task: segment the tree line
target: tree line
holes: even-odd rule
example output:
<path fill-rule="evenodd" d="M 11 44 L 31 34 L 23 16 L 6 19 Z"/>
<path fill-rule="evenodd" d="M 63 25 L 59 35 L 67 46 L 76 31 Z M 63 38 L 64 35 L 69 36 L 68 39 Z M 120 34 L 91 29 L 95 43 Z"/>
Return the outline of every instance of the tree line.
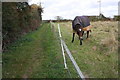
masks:
<path fill-rule="evenodd" d="M 2 39 L 3 39 L 2 43 L 3 47 L 2 45 L 3 50 L 7 49 L 7 46 L 11 43 L 18 39 L 20 36 L 32 31 L 37 29 L 40 25 L 40 24 L 42 21 L 42 17 L 41 13 L 43 12 L 43 8 L 42 7 L 35 4 L 31 5 L 30 5 L 26 2 L 3 2 L 2 5 Z"/>

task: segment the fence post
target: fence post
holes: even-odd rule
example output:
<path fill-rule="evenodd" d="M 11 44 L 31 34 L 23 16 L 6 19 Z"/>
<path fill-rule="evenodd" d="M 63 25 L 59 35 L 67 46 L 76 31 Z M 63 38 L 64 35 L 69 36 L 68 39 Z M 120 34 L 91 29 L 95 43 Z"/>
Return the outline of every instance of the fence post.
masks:
<path fill-rule="evenodd" d="M 68 69 L 67 66 L 65 57 L 64 50 L 62 42 L 62 36 L 60 31 L 60 27 L 58 23 L 58 26 L 59 36 L 60 38 L 62 51 L 64 62 L 65 69 Z"/>

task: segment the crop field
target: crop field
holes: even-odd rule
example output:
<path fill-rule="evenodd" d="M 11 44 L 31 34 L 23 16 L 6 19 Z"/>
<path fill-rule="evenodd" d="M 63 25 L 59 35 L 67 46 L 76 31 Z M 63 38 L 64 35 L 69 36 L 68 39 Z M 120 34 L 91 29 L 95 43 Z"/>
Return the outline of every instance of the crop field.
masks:
<path fill-rule="evenodd" d="M 75 35 L 75 40 L 72 44 L 71 42 L 72 38 L 72 31 L 71 22 L 67 22 L 65 23 L 63 22 L 59 23 L 61 28 L 62 36 L 63 39 L 66 43 L 71 52 L 79 66 L 85 76 L 85 77 L 92 78 L 117 78 L 118 76 L 118 22 L 114 22 L 106 21 L 103 22 L 99 21 L 97 22 L 91 22 L 92 27 L 93 25 L 92 32 L 91 31 L 90 35 L 89 39 L 86 39 L 86 32 L 84 35 L 83 45 L 79 45 L 79 40 L 77 35 Z M 57 24 L 55 25 L 57 26 Z M 55 28 L 57 29 L 57 27 Z"/>
<path fill-rule="evenodd" d="M 72 54 L 78 65 L 86 78 L 117 78 L 118 76 L 118 29 L 117 25 L 118 26 L 117 22 L 108 22 L 110 21 L 105 22 L 101 22 L 97 21 L 99 22 L 91 22 L 91 23 L 93 27 L 89 39 L 85 39 L 87 35 L 84 35 L 83 45 L 79 45 L 79 40 L 77 35 L 75 35 L 75 39 L 74 43 L 71 43 L 72 37 L 72 33 L 71 22 L 64 22 L 54 23 L 54 27 L 53 25 L 52 27 L 50 23 L 44 23 L 35 31 L 29 33 L 23 36 L 14 43 L 12 44 L 8 47 L 8 51 L 4 52 L 2 56 L 3 62 L 3 73 L 2 71 L 3 78 L 78 78 L 78 76 L 69 58 L 65 52 L 67 62 L 68 70 L 64 69 L 64 66 L 62 54 L 58 32 L 58 24 L 60 24 L 60 27 L 62 35 L 62 39 L 64 40 Z"/>

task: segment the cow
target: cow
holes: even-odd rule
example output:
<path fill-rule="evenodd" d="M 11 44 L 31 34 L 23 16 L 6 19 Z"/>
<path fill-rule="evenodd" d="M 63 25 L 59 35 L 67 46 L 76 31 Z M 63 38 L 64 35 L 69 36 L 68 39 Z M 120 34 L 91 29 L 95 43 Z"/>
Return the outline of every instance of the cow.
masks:
<path fill-rule="evenodd" d="M 89 36 L 89 32 L 91 32 L 91 29 L 89 29 L 93 26 L 90 25 L 90 21 L 87 16 L 76 16 L 74 20 L 72 21 L 72 25 L 73 33 L 72 44 L 74 41 L 75 32 L 79 37 L 80 43 L 81 46 L 82 44 L 82 43 L 84 31 L 87 31 L 87 39 Z"/>

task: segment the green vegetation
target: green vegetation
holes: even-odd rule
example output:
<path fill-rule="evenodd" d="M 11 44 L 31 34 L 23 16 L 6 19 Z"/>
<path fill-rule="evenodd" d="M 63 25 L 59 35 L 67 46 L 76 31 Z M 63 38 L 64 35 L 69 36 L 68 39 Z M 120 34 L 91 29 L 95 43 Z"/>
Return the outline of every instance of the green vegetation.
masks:
<path fill-rule="evenodd" d="M 42 8 L 36 5 L 30 5 L 32 6 L 28 5 L 28 3 L 26 2 L 3 2 L 2 5 L 2 29 L 3 45 L 3 50 L 6 50 L 8 45 L 9 44 L 13 42 L 19 38 L 20 36 L 32 31 L 36 29 L 37 29 L 37 28 L 40 24 L 42 19 L 41 18 Z"/>
<path fill-rule="evenodd" d="M 14 43 L 10 45 L 7 52 L 3 53 L 3 78 L 37 78 L 63 78 L 68 77 L 69 79 L 69 76 L 66 70 L 64 70 L 64 67 L 63 60 L 61 52 L 61 48 L 59 44 L 59 38 L 54 35 L 56 35 L 50 28 L 50 24 L 43 24 L 39 29 L 28 34 L 27 34 Z"/>
<path fill-rule="evenodd" d="M 0 78 L 2 78 L 2 53 L 0 53 Z"/>
<path fill-rule="evenodd" d="M 60 43 L 57 26 L 57 23 L 54 24 L 56 25 L 51 27 L 50 23 L 44 23 L 35 31 L 34 31 L 22 36 L 22 38 L 19 38 L 16 42 L 11 44 L 8 48 L 8 51 L 4 52 L 3 55 L 3 78 L 53 78 L 77 78 L 78 76 L 70 60 L 66 54 L 67 63 L 70 73 L 66 70 L 64 68 L 63 60 Z M 60 25 L 63 38 L 66 43 L 72 54 L 86 78 L 117 78 L 118 76 L 118 56 L 117 51 L 118 51 L 117 47 L 118 43 L 118 35 L 117 37 L 118 31 L 117 27 L 117 22 L 92 22 L 91 24 L 94 26 L 92 30 L 92 33 L 90 33 L 90 37 L 87 41 L 85 38 L 86 38 L 84 35 L 84 39 L 82 47 L 79 45 L 79 41 L 77 36 L 76 34 L 74 43 L 71 43 L 72 35 L 71 22 L 66 22 L 68 23 L 59 23 Z"/>
<path fill-rule="evenodd" d="M 120 16 L 118 15 L 119 16 L 115 15 L 113 19 L 117 21 L 120 21 Z"/>
<path fill-rule="evenodd" d="M 86 38 L 86 35 L 84 35 L 83 45 L 81 47 L 79 44 L 79 40 L 77 35 L 75 35 L 75 39 L 74 43 L 71 43 L 72 37 L 72 33 L 71 22 L 64 23 L 60 23 L 61 30 L 63 38 L 75 59 L 83 73 L 86 77 L 91 78 L 117 78 L 118 76 L 118 35 L 117 37 L 118 33 L 117 22 L 113 22 L 107 21 L 103 22 L 97 21 L 99 22 L 93 22 L 91 23 L 93 27 L 92 32 L 91 34 L 90 32 L 90 37 L 87 41 L 85 38 Z M 56 28 L 57 30 L 57 27 Z"/>

